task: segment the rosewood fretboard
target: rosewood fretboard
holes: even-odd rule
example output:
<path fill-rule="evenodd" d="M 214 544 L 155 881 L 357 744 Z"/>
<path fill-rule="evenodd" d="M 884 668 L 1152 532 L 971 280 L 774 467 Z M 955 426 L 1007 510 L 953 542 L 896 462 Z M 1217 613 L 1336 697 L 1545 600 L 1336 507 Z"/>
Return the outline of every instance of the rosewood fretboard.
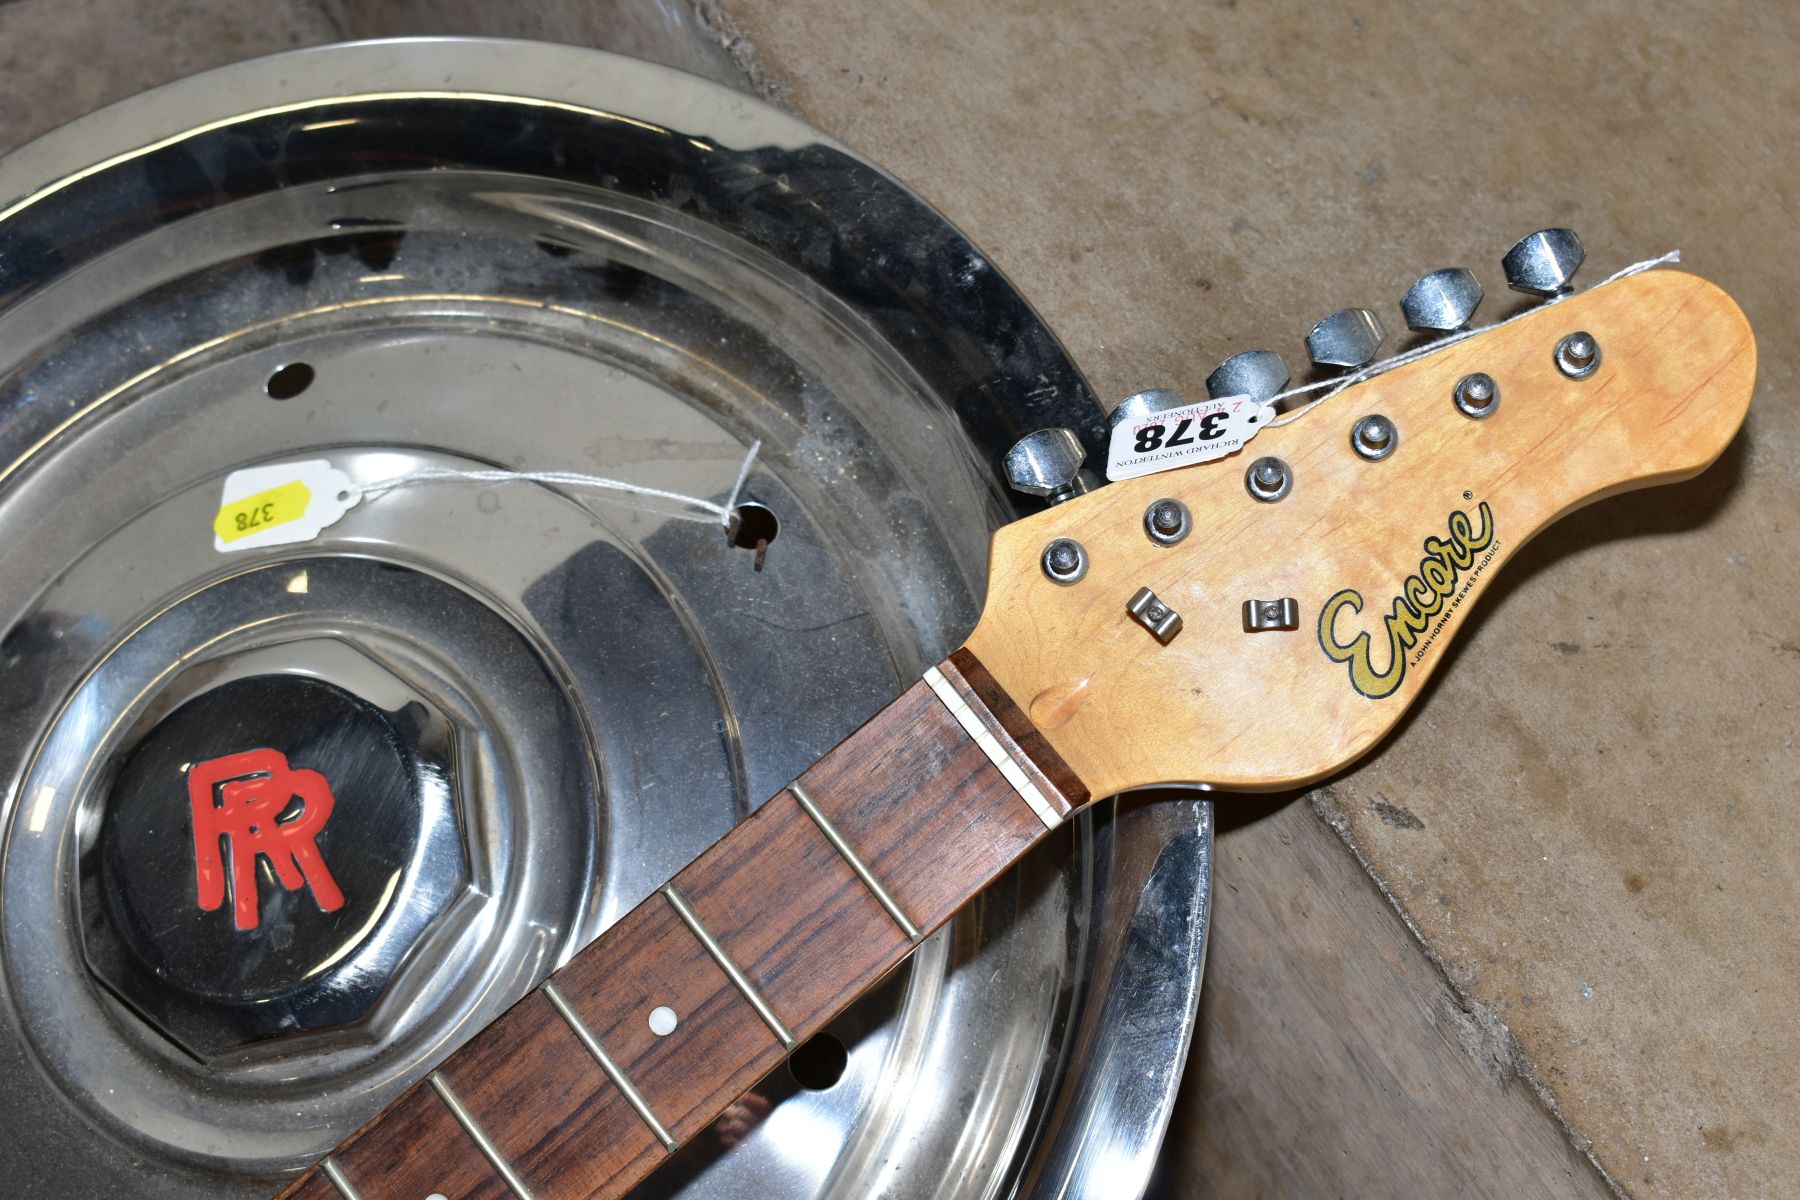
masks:
<path fill-rule="evenodd" d="M 610 1200 L 623 1194 L 713 1120 L 1085 800 L 1088 793 L 971 654 L 958 651 L 773 798 L 282 1194 L 286 1200 L 500 1200 L 513 1195 L 541 1200 Z"/>

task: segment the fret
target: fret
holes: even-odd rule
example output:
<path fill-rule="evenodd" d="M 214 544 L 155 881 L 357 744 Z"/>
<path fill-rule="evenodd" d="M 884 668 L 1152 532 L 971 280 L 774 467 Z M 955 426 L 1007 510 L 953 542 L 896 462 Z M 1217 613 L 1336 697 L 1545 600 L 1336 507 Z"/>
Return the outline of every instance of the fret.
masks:
<path fill-rule="evenodd" d="M 450 1111 L 454 1118 L 519 1200 L 534 1200 L 531 1190 L 526 1186 L 504 1154 L 492 1141 L 476 1119 L 464 1106 L 452 1087 L 439 1071 L 428 1075 L 428 1081 Z"/>
<path fill-rule="evenodd" d="M 923 939 L 924 934 L 907 915 L 865 862 L 856 853 L 836 827 L 818 808 L 797 780 L 786 789 L 899 927 L 914 946 Z"/>
<path fill-rule="evenodd" d="M 559 1181 L 573 1177 L 603 1179 L 639 1164 L 648 1167 L 666 1154 L 665 1145 L 605 1073 L 595 1070 L 592 1057 L 542 990 L 530 995 L 440 1066 L 437 1075 L 445 1080 L 528 1191 L 544 1197 L 556 1195 Z"/>
<path fill-rule="evenodd" d="M 451 1200 L 513 1200 L 511 1191 L 474 1144 L 434 1090 L 422 1084 L 412 1089 L 332 1155 L 345 1178 L 364 1200 L 415 1200 L 435 1192 Z"/>
<path fill-rule="evenodd" d="M 362 1200 L 360 1193 L 350 1182 L 334 1158 L 329 1155 L 320 1163 L 320 1170 L 329 1183 L 344 1200 Z"/>
<path fill-rule="evenodd" d="M 812 1035 L 1088 797 L 1086 791 L 972 656 L 952 656 L 715 844 L 345 1145 L 332 1160 L 344 1185 L 370 1200 L 416 1200 L 437 1191 L 450 1199 L 616 1200 L 774 1068 L 794 1045 Z M 284 1193 L 291 1200 L 334 1200 L 324 1173 L 314 1171 Z"/>
<path fill-rule="evenodd" d="M 592 1033 L 570 1007 L 551 981 L 546 980 L 539 989 L 602 1069 L 612 1083 L 667 1149 L 673 1151 L 679 1144 L 649 1106 L 636 1087 L 612 1059 Z"/>
<path fill-rule="evenodd" d="M 899 698 L 875 720 L 906 731 L 902 737 L 851 737 L 800 776 L 801 786 L 920 929 L 928 931 L 943 923 L 977 891 L 1046 833 L 1046 825 L 970 736 L 930 685 L 921 681 Z"/>
<path fill-rule="evenodd" d="M 595 944 L 551 977 L 554 986 L 637 1090 L 677 1143 L 684 1143 L 703 1130 L 720 1111 L 783 1061 L 785 1049 L 663 896 L 657 892 L 626 914 Z M 651 1011 L 664 1006 L 676 1013 L 676 1027 L 667 1035 L 656 1034 L 649 1022 Z"/>
<path fill-rule="evenodd" d="M 789 789 L 769 800 L 731 836 L 714 845 L 673 881 L 725 954 L 740 965 L 755 993 L 766 997 L 781 1025 L 800 1041 L 816 1032 L 849 996 L 866 988 L 910 950 L 912 943 L 803 810 Z M 760 886 L 745 888 L 744 879 L 760 878 Z"/>
<path fill-rule="evenodd" d="M 360 1196 L 347 1187 L 335 1185 L 329 1174 L 333 1161 L 329 1156 L 320 1162 L 319 1170 L 302 1178 L 297 1188 L 283 1193 L 285 1200 L 361 1200 Z"/>
<path fill-rule="evenodd" d="M 671 882 L 660 889 L 677 914 L 784 1047 L 791 1052 L 799 1043 L 794 1035 L 780 1019 L 762 993 L 748 978 L 700 920 Z"/>

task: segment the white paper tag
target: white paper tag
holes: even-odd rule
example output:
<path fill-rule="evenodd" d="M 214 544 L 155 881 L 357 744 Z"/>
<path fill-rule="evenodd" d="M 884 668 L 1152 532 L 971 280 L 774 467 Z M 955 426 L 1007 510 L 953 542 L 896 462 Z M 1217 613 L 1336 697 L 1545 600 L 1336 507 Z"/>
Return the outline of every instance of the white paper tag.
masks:
<path fill-rule="evenodd" d="M 248 468 L 232 472 L 224 481 L 220 506 L 213 524 L 216 551 L 226 553 L 305 541 L 315 537 L 361 500 L 361 492 L 347 475 L 321 459 Z"/>
<path fill-rule="evenodd" d="M 1247 396 L 1232 396 L 1186 405 L 1112 428 L 1106 474 L 1111 481 L 1133 478 L 1223 457 L 1243 447 L 1275 414 L 1274 406 L 1259 404 Z"/>

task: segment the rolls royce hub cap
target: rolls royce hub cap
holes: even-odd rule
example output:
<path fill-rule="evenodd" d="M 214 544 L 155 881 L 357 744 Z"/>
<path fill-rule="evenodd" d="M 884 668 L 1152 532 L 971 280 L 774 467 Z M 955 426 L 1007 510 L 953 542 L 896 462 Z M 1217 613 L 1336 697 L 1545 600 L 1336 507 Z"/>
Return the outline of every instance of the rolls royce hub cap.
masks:
<path fill-rule="evenodd" d="M 1100 446 L 1100 412 L 1053 337 L 963 237 L 894 181 L 802 125 L 738 94 L 659 68 L 574 49 L 514 43 L 422 42 L 329 47 L 213 72 L 93 115 L 0 161 L 0 1072 L 0 1123 L 45 1132 L 0 1151 L 9 1188 L 37 1196 L 257 1196 L 340 1140 L 955 646 L 977 615 L 988 531 L 1009 514 L 994 464 L 1021 429 L 1067 425 Z M 1197 807 L 1080 822 L 832 1027 L 827 1042 L 759 1086 L 755 1121 L 695 1144 L 656 1186 L 685 1195 L 950 1194 L 973 1178 L 1080 1177 L 1096 1141 L 1085 1113 L 1131 1114 L 1120 1138 L 1152 1148 L 1179 1071 L 1184 1021 L 1149 1075 L 1104 1032 L 1135 1027 L 1119 1004 L 1189 1012 L 1204 942 L 1205 833 Z M 343 478 L 344 512 L 286 541 L 219 534 L 243 472 L 297 465 Z M 631 486 L 609 490 L 506 472 L 573 472 Z"/>

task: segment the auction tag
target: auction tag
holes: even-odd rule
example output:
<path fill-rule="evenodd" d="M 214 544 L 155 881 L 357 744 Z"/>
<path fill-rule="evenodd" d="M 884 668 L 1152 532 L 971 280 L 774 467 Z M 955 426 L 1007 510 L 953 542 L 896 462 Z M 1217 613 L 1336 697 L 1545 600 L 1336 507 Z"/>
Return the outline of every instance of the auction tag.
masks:
<path fill-rule="evenodd" d="M 1243 447 L 1276 413 L 1273 405 L 1259 404 L 1247 396 L 1228 396 L 1163 411 L 1134 422 L 1122 423 L 1111 430 L 1106 475 L 1112 481 L 1133 478 L 1223 457 Z"/>
<path fill-rule="evenodd" d="M 245 550 L 311 540 L 361 500 L 361 493 L 347 474 L 332 467 L 327 460 L 307 460 L 233 471 L 224 481 L 220 507 L 213 523 L 217 552 Z"/>

